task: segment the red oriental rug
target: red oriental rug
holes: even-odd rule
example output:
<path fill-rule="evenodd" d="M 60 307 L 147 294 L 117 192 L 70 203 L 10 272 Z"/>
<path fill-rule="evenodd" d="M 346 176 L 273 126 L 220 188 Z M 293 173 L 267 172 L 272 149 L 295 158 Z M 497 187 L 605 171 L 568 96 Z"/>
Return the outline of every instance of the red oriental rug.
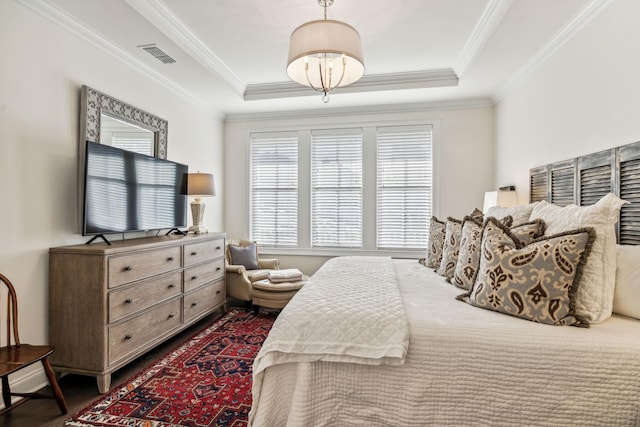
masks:
<path fill-rule="evenodd" d="M 246 426 L 251 403 L 252 364 L 275 320 L 275 314 L 256 314 L 233 310 L 192 337 L 139 374 L 107 394 L 66 421 L 65 426 L 81 427 L 92 426 L 163 427 L 188 426 L 192 427 L 229 426 Z"/>

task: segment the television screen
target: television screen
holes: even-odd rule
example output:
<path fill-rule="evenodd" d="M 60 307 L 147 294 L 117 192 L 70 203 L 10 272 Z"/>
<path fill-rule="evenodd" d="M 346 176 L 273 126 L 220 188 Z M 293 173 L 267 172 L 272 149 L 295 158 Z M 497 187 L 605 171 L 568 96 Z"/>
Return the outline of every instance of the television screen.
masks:
<path fill-rule="evenodd" d="M 107 145 L 87 141 L 85 168 L 83 235 L 91 235 L 162 229 L 187 226 L 187 202 L 186 187 L 188 166 L 170 161 L 128 151 Z"/>

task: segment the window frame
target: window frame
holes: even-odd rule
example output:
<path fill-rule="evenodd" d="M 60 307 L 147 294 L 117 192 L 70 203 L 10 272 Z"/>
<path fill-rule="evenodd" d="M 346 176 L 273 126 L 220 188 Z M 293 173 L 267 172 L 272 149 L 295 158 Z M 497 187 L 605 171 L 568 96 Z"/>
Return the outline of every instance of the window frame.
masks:
<path fill-rule="evenodd" d="M 424 250 L 419 249 L 401 250 L 376 249 L 376 213 L 377 185 L 376 178 L 377 160 L 376 129 L 382 127 L 405 126 L 431 126 L 432 136 L 432 183 L 431 194 L 432 214 L 437 216 L 439 207 L 439 161 L 440 123 L 439 118 L 405 119 L 401 120 L 371 119 L 359 121 L 348 120 L 342 121 L 328 117 L 322 117 L 329 120 L 320 124 L 315 120 L 304 121 L 298 125 L 265 124 L 261 126 L 254 126 L 246 130 L 247 153 L 251 152 L 251 135 L 257 133 L 298 132 L 299 191 L 298 198 L 298 247 L 275 247 L 260 245 L 260 251 L 266 255 L 299 256 L 319 256 L 326 257 L 356 255 L 389 256 L 396 258 L 408 258 L 415 259 L 424 256 Z M 311 166 L 311 131 L 348 129 L 363 128 L 363 247 L 358 249 L 330 248 L 312 248 L 311 243 L 311 173 L 304 174 L 303 164 Z M 251 221 L 251 187 L 247 192 L 247 231 Z M 251 164 L 249 155 L 246 172 L 248 187 L 251 182 Z"/>

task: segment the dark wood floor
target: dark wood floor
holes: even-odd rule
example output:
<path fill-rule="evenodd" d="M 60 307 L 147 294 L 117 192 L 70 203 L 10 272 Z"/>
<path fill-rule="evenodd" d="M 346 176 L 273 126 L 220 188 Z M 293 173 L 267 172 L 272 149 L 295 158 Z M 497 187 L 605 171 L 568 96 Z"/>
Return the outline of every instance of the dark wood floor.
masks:
<path fill-rule="evenodd" d="M 0 417 L 0 427 L 58 427 L 63 426 L 65 420 L 102 396 L 98 391 L 95 377 L 90 377 L 71 374 L 67 374 L 58 381 L 65 397 L 69 412 L 65 415 L 61 414 L 55 400 L 45 399 L 30 400 L 8 413 Z M 119 370 L 113 374 L 111 383 L 112 389 L 123 383 L 205 326 L 221 316 L 220 310 L 194 325 L 152 350 L 148 353 Z M 49 388 L 43 390 L 44 393 L 50 393 Z"/>

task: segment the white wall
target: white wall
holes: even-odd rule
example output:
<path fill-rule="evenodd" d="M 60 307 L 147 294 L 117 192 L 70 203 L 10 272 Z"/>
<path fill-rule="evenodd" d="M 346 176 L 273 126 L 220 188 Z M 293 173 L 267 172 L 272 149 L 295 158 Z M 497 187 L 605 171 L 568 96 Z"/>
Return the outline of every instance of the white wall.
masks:
<path fill-rule="evenodd" d="M 299 127 L 325 126 L 329 125 L 346 126 L 355 123 L 374 123 L 394 121 L 435 121 L 438 125 L 434 149 L 438 188 L 433 213 L 439 217 L 451 216 L 461 218 L 477 207 L 482 208 L 484 191 L 493 190 L 493 107 L 486 107 L 443 109 L 377 113 L 371 112 L 366 114 L 324 113 L 316 115 L 306 114 L 301 118 L 295 113 L 259 118 L 229 119 L 225 125 L 225 159 L 227 166 L 225 170 L 226 191 L 225 196 L 225 230 L 230 237 L 249 238 L 249 174 L 248 165 L 249 133 L 254 131 L 295 129 Z M 284 268 L 299 267 L 305 274 L 312 274 L 328 258 L 319 256 L 300 256 L 269 253 L 268 257 L 279 257 Z"/>
<path fill-rule="evenodd" d="M 616 0 L 606 9 L 516 86 L 512 88 L 496 107 L 496 182 L 498 186 L 513 183 L 517 185 L 520 202 L 528 202 L 528 170 L 532 167 L 576 157 L 640 140 L 640 26 L 638 22 L 640 3 L 636 0 Z"/>
<path fill-rule="evenodd" d="M 2 228 L 0 251 L 0 272 L 10 278 L 16 287 L 19 299 L 21 340 L 35 344 L 48 342 L 48 247 L 81 243 L 89 240 L 77 234 L 77 155 L 80 87 L 84 84 L 168 120 L 168 159 L 189 164 L 190 169 L 214 173 L 219 196 L 206 200 L 205 226 L 213 230 L 222 230 L 222 203 L 224 192 L 222 124 L 211 111 L 204 111 L 121 61 L 90 45 L 17 2 L 2 0 L 0 4 L 0 139 L 0 222 Z M 35 368 L 32 383 L 45 379 Z"/>

